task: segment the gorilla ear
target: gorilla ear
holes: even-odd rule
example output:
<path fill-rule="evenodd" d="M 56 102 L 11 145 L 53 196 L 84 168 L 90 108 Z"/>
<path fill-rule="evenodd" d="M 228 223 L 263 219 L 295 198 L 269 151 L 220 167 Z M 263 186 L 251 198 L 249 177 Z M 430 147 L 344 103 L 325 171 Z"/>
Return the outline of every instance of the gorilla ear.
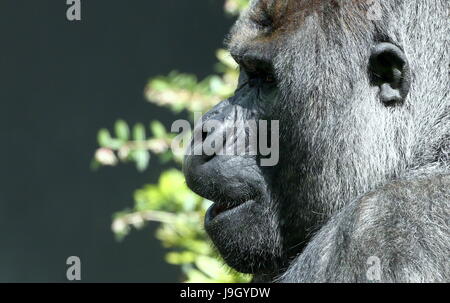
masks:
<path fill-rule="evenodd" d="M 372 85 L 380 86 L 380 99 L 385 105 L 390 106 L 403 103 L 409 92 L 411 81 L 410 68 L 406 57 L 403 51 L 394 44 L 384 42 L 377 45 L 372 49 L 369 64 L 369 69 L 371 77 L 371 81 Z"/>

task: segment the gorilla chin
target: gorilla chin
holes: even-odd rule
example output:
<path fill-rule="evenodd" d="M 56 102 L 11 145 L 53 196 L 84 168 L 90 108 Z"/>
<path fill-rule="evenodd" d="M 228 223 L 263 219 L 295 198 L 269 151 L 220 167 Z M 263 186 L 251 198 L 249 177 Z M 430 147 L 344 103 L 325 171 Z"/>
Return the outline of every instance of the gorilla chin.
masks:
<path fill-rule="evenodd" d="M 204 155 L 192 155 L 186 157 L 183 166 L 188 186 L 196 193 L 214 202 L 206 213 L 204 224 L 205 229 L 215 247 L 228 265 L 241 273 L 257 274 L 273 272 L 278 267 L 282 259 L 280 249 L 278 229 L 273 216 L 274 212 L 269 209 L 270 204 L 266 192 L 267 186 L 259 173 L 254 173 L 258 169 L 254 158 L 235 156 L 222 156 L 208 157 Z M 249 170 L 242 169 L 242 167 L 253 168 Z M 220 167 L 219 172 L 214 168 Z M 247 173 L 253 171 L 251 175 Z"/>
<path fill-rule="evenodd" d="M 276 270 L 280 266 L 281 254 L 278 249 L 273 249 L 280 246 L 276 244 L 277 235 L 273 232 L 277 229 L 270 227 L 274 225 L 267 223 L 271 221 L 267 215 L 268 213 L 260 201 L 254 200 L 249 200 L 235 206 L 225 203 L 214 203 L 208 210 L 205 217 L 205 229 L 213 243 L 227 264 L 239 272 L 251 274 L 257 274 L 270 273 Z M 267 243 L 273 243 L 273 247 L 268 247 Z M 264 234 L 264 240 L 260 237 Z"/>

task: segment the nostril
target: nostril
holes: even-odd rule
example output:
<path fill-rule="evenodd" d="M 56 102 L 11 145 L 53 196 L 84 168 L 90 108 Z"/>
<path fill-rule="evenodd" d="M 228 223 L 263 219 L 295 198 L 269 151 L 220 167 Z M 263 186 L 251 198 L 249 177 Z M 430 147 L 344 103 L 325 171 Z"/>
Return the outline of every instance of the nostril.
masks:
<path fill-rule="evenodd" d="M 212 142 L 212 145 L 209 147 L 205 145 L 207 137 L 213 134 L 214 130 L 215 129 L 213 129 L 209 131 L 203 130 L 202 133 L 202 148 L 203 152 L 202 153 L 202 157 L 204 162 L 207 162 L 214 158 L 216 155 L 214 148 L 215 148 L 215 142 Z"/>
<path fill-rule="evenodd" d="M 201 132 L 202 142 L 201 146 L 202 150 L 202 160 L 206 162 L 210 161 L 212 159 L 216 156 L 220 155 L 223 151 L 226 140 L 226 133 L 224 129 L 223 121 L 213 120 L 209 120 L 210 124 L 204 124 Z"/>

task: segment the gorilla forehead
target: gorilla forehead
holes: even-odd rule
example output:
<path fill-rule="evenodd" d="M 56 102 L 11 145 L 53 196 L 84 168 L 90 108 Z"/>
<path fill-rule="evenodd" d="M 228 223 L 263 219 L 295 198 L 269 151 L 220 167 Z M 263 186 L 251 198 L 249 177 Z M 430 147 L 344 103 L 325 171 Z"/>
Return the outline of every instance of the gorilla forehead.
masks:
<path fill-rule="evenodd" d="M 232 30 L 227 40 L 228 47 L 232 53 L 242 53 L 250 49 L 254 49 L 261 53 L 276 55 L 282 45 L 289 41 L 288 39 L 299 30 L 306 30 L 304 25 L 308 18 L 313 18 L 316 24 L 316 28 L 324 32 L 329 32 L 340 28 L 345 24 L 346 30 L 358 32 L 363 28 L 370 29 L 370 23 L 366 17 L 368 6 L 365 0 L 253 0 L 250 5 L 248 10 L 242 14 Z"/>
<path fill-rule="evenodd" d="M 324 10 L 324 8 L 328 7 L 336 9 L 340 5 L 339 1 L 333 0 L 261 0 L 255 1 L 251 9 L 253 14 L 252 16 L 256 22 L 265 25 L 269 24 L 278 29 L 286 27 L 288 25 L 299 25 L 305 17 L 315 12 L 320 12 Z"/>

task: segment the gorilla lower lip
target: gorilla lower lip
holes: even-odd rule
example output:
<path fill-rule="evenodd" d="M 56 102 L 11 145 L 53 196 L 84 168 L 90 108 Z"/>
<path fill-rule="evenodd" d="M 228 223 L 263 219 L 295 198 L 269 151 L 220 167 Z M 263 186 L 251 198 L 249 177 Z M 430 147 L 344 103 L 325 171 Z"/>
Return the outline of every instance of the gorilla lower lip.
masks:
<path fill-rule="evenodd" d="M 232 210 L 236 209 L 245 204 L 248 202 L 252 201 L 253 200 L 249 200 L 238 204 L 230 204 L 214 203 L 210 208 L 208 211 L 208 216 L 210 220 L 212 220 L 220 215 Z"/>

